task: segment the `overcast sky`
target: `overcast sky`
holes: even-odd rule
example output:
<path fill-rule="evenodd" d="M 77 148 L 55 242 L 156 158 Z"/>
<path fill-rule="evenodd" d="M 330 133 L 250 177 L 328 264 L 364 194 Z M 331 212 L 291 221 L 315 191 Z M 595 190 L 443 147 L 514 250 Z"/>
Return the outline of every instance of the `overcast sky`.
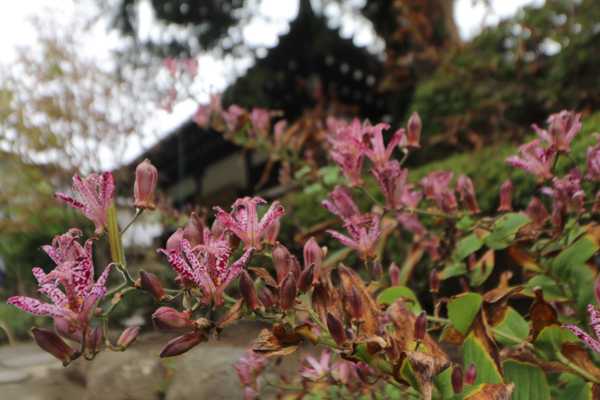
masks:
<path fill-rule="evenodd" d="M 93 13 L 96 2 L 92 0 L 28 0 L 24 1 L 4 1 L 0 14 L 0 63 L 9 64 L 15 60 L 15 46 L 35 45 L 36 33 L 28 19 L 32 14 L 47 15 L 46 9 L 50 8 L 58 11 L 55 15 L 59 24 Z M 298 0 L 246 0 L 261 11 L 250 22 L 242 33 L 246 43 L 255 48 L 266 48 L 275 46 L 278 42 L 278 36 L 285 33 L 288 28 L 288 21 L 296 17 L 298 6 Z M 546 0 L 489 0 L 495 12 L 490 14 L 480 1 L 475 7 L 472 0 L 454 0 L 454 15 L 462 40 L 469 40 L 480 32 L 482 26 L 490 26 L 498 23 L 501 19 L 510 17 L 525 5 L 542 6 Z M 330 19 L 330 28 L 339 28 L 341 37 L 352 38 L 356 46 L 367 46 L 368 50 L 375 54 L 383 50 L 383 43 L 375 37 L 373 28 L 369 21 L 360 17 L 348 17 L 340 7 L 330 6 L 321 11 Z M 85 46 L 82 50 L 87 56 L 97 58 L 101 64 L 111 65 L 111 50 L 119 47 L 120 39 L 116 31 L 107 32 L 107 19 L 101 20 L 83 38 Z M 199 78 L 194 83 L 201 97 L 206 97 L 209 90 L 224 91 L 230 80 L 222 71 L 233 68 L 225 62 L 206 55 L 199 58 Z M 172 113 L 157 109 L 157 121 L 152 122 L 153 129 L 158 129 L 160 136 L 171 131 L 190 117 L 196 110 L 196 104 L 191 100 L 177 104 Z M 138 34 L 141 40 L 149 40 L 164 33 L 154 21 L 149 0 L 141 0 L 139 9 L 142 19 Z M 351 4 L 362 4 L 366 0 L 346 0 Z M 133 149 L 130 156 L 135 157 L 141 150 Z M 152 143 L 146 142 L 143 146 L 148 146 Z"/>

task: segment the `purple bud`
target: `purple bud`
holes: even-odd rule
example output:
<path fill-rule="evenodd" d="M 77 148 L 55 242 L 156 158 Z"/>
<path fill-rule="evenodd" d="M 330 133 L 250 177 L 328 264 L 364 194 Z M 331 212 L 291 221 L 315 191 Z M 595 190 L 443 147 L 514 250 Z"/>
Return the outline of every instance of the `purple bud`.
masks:
<path fill-rule="evenodd" d="M 465 384 L 468 386 L 472 386 L 475 382 L 477 374 L 477 370 L 476 366 L 474 362 L 472 362 L 466 370 L 465 375 Z"/>
<path fill-rule="evenodd" d="M 296 282 L 291 272 L 287 276 L 283 281 L 281 285 L 280 293 L 280 297 L 281 307 L 283 311 L 287 311 L 291 310 L 294 306 L 295 301 L 297 292 L 297 287 Z"/>
<path fill-rule="evenodd" d="M 473 271 L 476 266 L 477 261 L 475 252 L 469 255 L 467 259 L 467 267 L 469 271 Z"/>
<path fill-rule="evenodd" d="M 105 339 L 103 328 L 103 324 L 99 323 L 91 332 L 88 336 L 87 341 L 87 346 L 91 352 L 95 354 L 99 352 L 103 343 L 104 343 Z"/>
<path fill-rule="evenodd" d="M 32 331 L 36 344 L 43 350 L 49 353 L 58 359 L 63 362 L 63 366 L 67 366 L 70 362 L 72 357 L 77 354 L 77 350 L 71 348 L 54 332 L 47 329 L 33 327 Z"/>
<path fill-rule="evenodd" d="M 130 327 L 125 330 L 120 337 L 117 342 L 117 346 L 119 350 L 123 351 L 129 347 L 136 339 L 140 331 L 140 327 Z"/>
<path fill-rule="evenodd" d="M 77 343 L 81 343 L 82 334 L 83 330 L 81 328 L 73 318 L 68 317 L 64 318 L 56 317 L 54 319 L 54 327 L 57 334 L 64 338 Z"/>
<path fill-rule="evenodd" d="M 350 289 L 348 297 L 349 301 L 351 317 L 353 322 L 363 322 L 363 302 L 362 298 L 360 294 L 354 285 Z"/>
<path fill-rule="evenodd" d="M 272 293 L 268 288 L 264 286 L 260 286 L 259 289 L 259 299 L 262 303 L 265 308 L 265 309 L 269 309 L 275 306 L 275 301 Z"/>
<path fill-rule="evenodd" d="M 277 242 L 273 250 L 273 261 L 275 269 L 277 274 L 278 282 L 281 285 L 283 281 L 286 277 L 291 271 L 291 257 L 289 252 L 286 247 Z"/>
<path fill-rule="evenodd" d="M 451 382 L 454 394 L 462 393 L 463 389 L 463 373 L 462 369 L 459 365 L 455 365 L 452 370 L 451 377 Z"/>
<path fill-rule="evenodd" d="M 272 246 L 275 245 L 280 228 L 280 221 L 277 219 L 268 226 L 265 231 L 265 235 L 264 240 L 265 244 L 268 244 Z"/>
<path fill-rule="evenodd" d="M 426 313 L 425 311 L 422 311 L 416 319 L 415 321 L 414 328 L 414 336 L 415 340 L 420 341 L 424 341 L 427 326 Z"/>
<path fill-rule="evenodd" d="M 141 287 L 153 297 L 157 303 L 165 299 L 166 294 L 159 280 L 153 275 L 142 270 L 140 270 L 139 273 L 140 277 Z"/>
<path fill-rule="evenodd" d="M 217 219 L 215 219 L 211 228 L 211 232 L 214 239 L 217 240 L 221 240 L 221 236 L 225 233 L 226 229 L 226 227 Z"/>
<path fill-rule="evenodd" d="M 439 276 L 437 272 L 437 270 L 433 269 L 430 275 L 429 282 L 430 288 L 430 292 L 432 292 L 436 293 L 439 291 L 440 283 Z"/>
<path fill-rule="evenodd" d="M 422 122 L 416 110 L 411 116 L 408 122 L 408 146 L 417 148 L 421 148 L 419 143 L 421 134 Z"/>
<path fill-rule="evenodd" d="M 150 162 L 147 158 L 136 167 L 136 179 L 134 185 L 134 192 L 136 201 L 134 204 L 134 208 L 154 210 L 156 207 L 153 200 L 158 175 L 157 170 Z"/>
<path fill-rule="evenodd" d="M 193 248 L 199 245 L 204 244 L 204 238 L 203 233 L 204 229 L 204 225 L 201 219 L 197 215 L 196 213 L 192 212 L 189 220 L 183 232 L 183 238 L 189 241 L 192 248 Z"/>
<path fill-rule="evenodd" d="M 474 190 L 474 186 L 470 178 L 462 174 L 457 177 L 455 189 L 459 192 L 461 199 L 465 204 L 469 210 L 471 215 L 472 214 L 480 213 L 481 211 L 478 207 L 476 199 Z"/>
<path fill-rule="evenodd" d="M 461 287 L 462 293 L 465 293 L 470 292 L 470 289 L 468 284 L 464 278 L 462 277 L 459 279 L 459 283 Z"/>
<path fill-rule="evenodd" d="M 379 282 L 383 274 L 383 267 L 380 261 L 376 259 L 373 265 L 373 274 L 376 280 Z"/>
<path fill-rule="evenodd" d="M 322 264 L 323 255 L 323 251 L 318 245 L 314 237 L 310 237 L 312 238 L 305 244 L 304 249 L 304 263 L 306 268 L 312 264 L 314 264 L 314 280 L 318 281 Z"/>
<path fill-rule="evenodd" d="M 174 232 L 168 240 L 167 239 L 166 248 L 167 252 L 173 251 L 174 250 L 181 254 L 182 250 L 183 229 L 178 229 L 175 233 Z"/>
<path fill-rule="evenodd" d="M 296 257 L 292 255 L 290 261 L 290 272 L 294 275 L 294 279 L 298 282 L 299 279 L 302 271 L 299 262 L 296 258 Z"/>
<path fill-rule="evenodd" d="M 300 292 L 305 293 L 309 290 L 313 283 L 314 277 L 314 271 L 315 267 L 313 263 L 307 268 L 305 268 L 305 269 L 300 276 L 298 282 L 298 289 Z"/>
<path fill-rule="evenodd" d="M 247 314 L 250 314 L 254 311 L 260 308 L 254 284 L 250 276 L 246 270 L 242 270 L 240 274 L 239 285 L 239 289 L 243 299 L 246 304 L 247 308 Z"/>
<path fill-rule="evenodd" d="M 389 271 L 391 283 L 391 287 L 400 286 L 400 271 L 396 264 L 392 263 L 389 268 Z"/>
<path fill-rule="evenodd" d="M 160 307 L 152 316 L 152 321 L 154 325 L 158 330 L 165 331 L 182 332 L 194 327 L 193 321 L 190 320 L 191 312 L 186 311 L 182 312 L 177 311 L 169 307 Z"/>
<path fill-rule="evenodd" d="M 529 216 L 533 221 L 533 223 L 536 229 L 540 229 L 544 224 L 547 219 L 548 219 L 549 215 L 545 207 L 537 197 L 533 197 L 528 207 L 528 212 Z"/>
<path fill-rule="evenodd" d="M 512 211 L 512 201 L 514 193 L 514 185 L 508 177 L 502 185 L 500 191 L 500 206 L 497 211 L 505 211 L 507 212 Z"/>
<path fill-rule="evenodd" d="M 345 333 L 343 325 L 338 318 L 334 316 L 331 312 L 328 312 L 327 317 L 327 327 L 332 338 L 336 343 L 339 346 L 346 344 L 348 340 Z"/>
<path fill-rule="evenodd" d="M 204 341 L 208 341 L 208 338 L 200 331 L 195 331 L 178 337 L 169 342 L 162 351 L 160 355 L 161 358 L 172 357 L 183 354 L 198 344 Z"/>

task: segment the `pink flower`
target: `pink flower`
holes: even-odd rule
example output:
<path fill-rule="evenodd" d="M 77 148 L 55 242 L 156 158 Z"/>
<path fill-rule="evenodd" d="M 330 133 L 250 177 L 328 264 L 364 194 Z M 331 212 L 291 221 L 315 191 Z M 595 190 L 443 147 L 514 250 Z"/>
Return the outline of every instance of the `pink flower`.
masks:
<path fill-rule="evenodd" d="M 596 138 L 598 142 L 594 147 L 588 147 L 587 152 L 587 173 L 585 179 L 591 181 L 600 180 L 600 134 L 595 133 L 591 136 Z"/>
<path fill-rule="evenodd" d="M 364 157 L 363 150 L 365 146 L 363 144 L 363 135 L 371 129 L 370 127 L 363 128 L 357 118 L 349 126 L 338 121 L 333 122 L 329 119 L 327 119 L 328 127 L 335 129 L 336 138 L 329 135 L 325 135 L 328 141 L 332 144 L 333 148 L 330 153 L 335 162 L 339 165 L 349 182 L 349 187 L 354 188 L 364 183 L 360 176 L 362 166 Z"/>
<path fill-rule="evenodd" d="M 178 65 L 179 60 L 177 57 L 173 58 L 169 56 L 163 60 L 163 64 L 167 69 L 171 75 L 171 76 L 175 76 L 179 68 Z"/>
<path fill-rule="evenodd" d="M 183 68 L 187 70 L 189 74 L 192 78 L 196 76 L 197 75 L 198 67 L 198 61 L 194 58 L 188 58 L 183 61 Z"/>
<path fill-rule="evenodd" d="M 567 205 L 569 212 L 576 212 L 580 215 L 583 211 L 583 205 L 585 192 L 581 189 L 582 175 L 578 168 L 575 168 L 562 179 L 553 178 L 554 188 L 544 187 L 540 190 L 543 193 L 566 205 Z"/>
<path fill-rule="evenodd" d="M 81 212 L 87 217 L 93 221 L 95 225 L 95 236 L 101 236 L 108 225 L 107 215 L 107 211 L 114 194 L 115 188 L 114 178 L 112 172 L 103 172 L 102 177 L 92 173 L 88 178 L 81 179 L 77 173 L 74 176 L 73 190 L 80 194 L 84 204 L 83 204 L 72 198 L 61 193 L 54 194 L 65 202 L 71 207 Z"/>
<path fill-rule="evenodd" d="M 568 154 L 571 150 L 569 146 L 570 143 L 581 128 L 581 123 L 579 123 L 580 114 L 575 115 L 567 110 L 564 110 L 557 114 L 553 114 L 549 117 L 548 121 L 550 124 L 548 131 L 540 129 L 536 124 L 532 125 L 540 137 L 550 145 L 549 148 L 563 154 Z"/>
<path fill-rule="evenodd" d="M 419 237 L 423 237 L 427 234 L 427 230 L 421 225 L 417 215 L 409 212 L 402 212 L 395 215 L 399 223 L 403 228 L 412 233 L 419 236 Z"/>
<path fill-rule="evenodd" d="M 341 219 L 346 223 L 351 223 L 357 225 L 363 225 L 371 220 L 366 216 L 362 216 L 348 190 L 345 186 L 336 186 L 333 192 L 328 193 L 328 200 L 321 201 L 321 203 L 327 210 Z"/>
<path fill-rule="evenodd" d="M 570 329 L 573 333 L 589 347 L 596 352 L 600 354 L 600 343 L 595 339 L 594 339 L 581 329 L 577 327 L 570 324 L 566 324 L 561 327 Z M 592 326 L 597 337 L 600 337 L 600 313 L 594 306 L 590 304 L 588 308 L 590 315 L 591 321 L 590 326 Z"/>
<path fill-rule="evenodd" d="M 382 130 L 389 129 L 390 126 L 382 123 L 368 129 L 367 132 L 370 136 L 369 141 L 372 147 L 363 146 L 363 153 L 372 160 L 377 170 L 384 168 L 387 164 L 395 147 L 398 145 L 405 133 L 404 129 L 401 129 L 396 132 L 388 144 L 387 149 L 384 145 L 382 133 Z"/>
<path fill-rule="evenodd" d="M 405 206 L 409 208 L 414 209 L 418 208 L 419 203 L 423 195 L 423 190 L 414 190 L 416 186 L 413 184 L 409 184 L 404 186 L 401 196 L 400 200 Z"/>
<path fill-rule="evenodd" d="M 512 211 L 512 201 L 514 193 L 514 186 L 511 180 L 508 177 L 502 185 L 500 191 L 500 206 L 497 211 L 504 211 L 508 212 Z"/>
<path fill-rule="evenodd" d="M 407 145 L 411 147 L 420 148 L 420 144 L 419 144 L 421 133 L 422 126 L 422 122 L 416 110 L 411 116 L 408 122 L 408 141 Z"/>
<path fill-rule="evenodd" d="M 283 206 L 278 206 L 278 201 L 274 201 L 259 223 L 255 205 L 266 204 L 266 201 L 257 197 L 252 198 L 246 197 L 236 201 L 232 207 L 237 213 L 235 217 L 227 213 L 217 206 L 215 209 L 218 213 L 216 217 L 225 227 L 241 239 L 245 245 L 244 249 L 257 248 L 261 248 L 260 239 L 270 225 L 275 221 L 281 218 L 285 213 Z"/>
<path fill-rule="evenodd" d="M 206 128 L 211 121 L 213 111 L 210 106 L 199 105 L 197 111 L 195 115 L 191 117 L 191 120 L 197 124 L 198 126 Z"/>
<path fill-rule="evenodd" d="M 234 133 L 239 131 L 243 128 L 247 121 L 247 112 L 243 109 L 237 105 L 234 104 L 229 107 L 227 111 L 221 111 L 221 114 L 227 125 L 229 131 Z"/>
<path fill-rule="evenodd" d="M 233 365 L 238 375 L 240 382 L 243 387 L 254 386 L 252 387 L 258 386 L 255 381 L 264 370 L 267 360 L 266 358 L 256 354 L 250 349 L 245 350 L 249 358 L 240 358 L 239 361 L 241 365 Z"/>
<path fill-rule="evenodd" d="M 269 111 L 265 109 L 253 109 L 250 115 L 250 120 L 252 127 L 248 133 L 251 138 L 254 139 L 258 137 L 264 139 L 268 134 L 270 130 L 270 118 Z"/>
<path fill-rule="evenodd" d="M 379 231 L 379 215 L 376 212 L 372 220 L 370 229 L 368 233 L 366 227 L 360 227 L 351 223 L 344 225 L 352 237 L 352 239 L 335 231 L 327 230 L 328 234 L 329 233 L 343 244 L 358 250 L 360 254 L 360 258 L 364 260 L 368 258 L 372 259 L 376 258 L 375 249 L 375 243 L 387 227 Z"/>
<path fill-rule="evenodd" d="M 439 194 L 442 189 L 446 189 L 453 177 L 453 171 L 444 171 L 440 169 L 439 170 L 430 172 L 427 177 L 418 182 L 424 187 L 424 192 L 427 199 L 431 199 L 435 198 L 436 194 Z"/>
<path fill-rule="evenodd" d="M 386 210 L 394 209 L 399 212 L 402 208 L 402 204 L 401 200 L 403 192 L 408 176 L 408 169 L 401 169 L 398 161 L 393 160 L 385 167 L 371 170 L 377 183 L 378 183 L 386 200 Z"/>
<path fill-rule="evenodd" d="M 455 185 L 455 190 L 459 192 L 461 199 L 470 211 L 470 214 L 480 213 L 481 211 L 478 207 L 475 195 L 474 187 L 471 179 L 466 176 L 462 174 L 458 176 Z"/>
<path fill-rule="evenodd" d="M 41 288 L 37 290 L 52 300 L 53 304 L 43 302 L 37 299 L 20 296 L 10 297 L 7 302 L 30 314 L 42 316 L 49 316 L 67 321 L 68 329 L 72 334 L 78 325 L 82 328 L 86 328 L 89 321 L 89 315 L 97 300 L 104 297 L 106 292 L 105 283 L 112 264 L 107 266 L 97 281 L 93 282 L 94 270 L 92 259 L 91 243 L 95 239 L 89 239 L 83 248 L 76 240 L 82 233 L 76 229 L 72 229 L 64 235 L 55 237 L 52 246 L 42 246 L 43 249 L 53 260 L 57 264 L 57 268 L 47 275 L 39 267 L 32 270 Z M 59 289 L 59 285 L 63 286 L 64 292 Z"/>
<path fill-rule="evenodd" d="M 166 254 L 173 269 L 182 277 L 196 283 L 203 292 L 202 305 L 207 307 L 213 299 L 216 308 L 224 305 L 223 293 L 226 288 L 240 273 L 254 248 L 249 248 L 241 258 L 228 268 L 230 252 L 228 242 L 221 240 L 213 240 L 209 230 L 205 229 L 204 244 L 192 249 L 190 243 L 185 238 L 181 241 L 184 257 L 176 250 L 167 251 L 163 249 L 157 250 Z M 193 251 L 200 251 L 197 255 Z"/>
<path fill-rule="evenodd" d="M 303 377 L 307 378 L 311 378 L 316 380 L 321 379 L 325 377 L 329 374 L 330 369 L 331 353 L 329 350 L 324 350 L 321 355 L 320 359 L 316 360 L 315 358 L 310 355 L 306 355 L 304 364 L 301 368 L 300 373 Z M 306 363 L 311 364 L 306 366 Z"/>
<path fill-rule="evenodd" d="M 533 226 L 534 224 L 535 229 L 541 229 L 549 217 L 548 211 L 547 210 L 538 198 L 534 196 L 531 201 L 528 207 L 527 214 L 532 220 Z"/>
<path fill-rule="evenodd" d="M 540 138 L 533 141 L 520 147 L 517 153 L 521 154 L 522 158 L 517 155 L 509 156 L 505 161 L 516 167 L 524 170 L 533 174 L 537 177 L 538 183 L 540 183 L 547 179 L 551 179 L 553 176 L 550 172 L 554 152 L 551 147 L 545 148 L 542 146 L 538 146 L 540 142 Z"/>

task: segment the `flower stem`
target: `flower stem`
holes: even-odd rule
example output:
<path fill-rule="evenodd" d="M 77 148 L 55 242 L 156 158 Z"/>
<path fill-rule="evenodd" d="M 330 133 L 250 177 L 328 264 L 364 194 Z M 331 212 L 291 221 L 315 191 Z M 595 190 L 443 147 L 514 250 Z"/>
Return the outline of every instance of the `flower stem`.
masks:
<path fill-rule="evenodd" d="M 136 209 L 136 213 L 132 219 L 128 224 L 120 233 L 120 235 L 123 235 L 129 228 L 137 219 L 143 212 L 145 210 L 141 209 Z"/>
<path fill-rule="evenodd" d="M 118 286 L 117 287 L 112 289 L 105 294 L 105 298 L 107 296 L 111 296 L 123 289 L 129 286 L 129 284 L 128 282 L 124 282 Z"/>
<path fill-rule="evenodd" d="M 379 207 L 383 209 L 386 207 L 382 205 L 367 192 L 362 186 L 358 186 L 357 189 L 358 189 L 374 204 Z"/>
<path fill-rule="evenodd" d="M 453 216 L 445 214 L 432 212 L 427 211 L 418 209 L 407 209 L 407 212 L 422 215 L 430 216 L 447 219 L 455 220 L 459 220 L 462 218 L 458 216 Z"/>

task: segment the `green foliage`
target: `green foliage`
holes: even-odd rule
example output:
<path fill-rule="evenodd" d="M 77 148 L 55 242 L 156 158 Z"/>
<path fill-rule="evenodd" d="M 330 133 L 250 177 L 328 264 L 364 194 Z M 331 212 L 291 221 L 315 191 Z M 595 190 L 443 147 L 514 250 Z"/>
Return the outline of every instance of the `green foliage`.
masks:
<path fill-rule="evenodd" d="M 474 293 L 467 293 L 463 295 L 453 298 L 448 305 L 448 316 L 454 327 L 463 334 L 467 333 L 482 304 L 482 299 L 481 295 Z"/>
<path fill-rule="evenodd" d="M 515 382 L 515 390 L 511 398 L 513 400 L 527 400 L 531 399 L 544 400 L 550 400 L 550 391 L 543 370 L 538 366 L 534 364 L 509 359 L 503 363 L 506 383 L 511 382 Z"/>

